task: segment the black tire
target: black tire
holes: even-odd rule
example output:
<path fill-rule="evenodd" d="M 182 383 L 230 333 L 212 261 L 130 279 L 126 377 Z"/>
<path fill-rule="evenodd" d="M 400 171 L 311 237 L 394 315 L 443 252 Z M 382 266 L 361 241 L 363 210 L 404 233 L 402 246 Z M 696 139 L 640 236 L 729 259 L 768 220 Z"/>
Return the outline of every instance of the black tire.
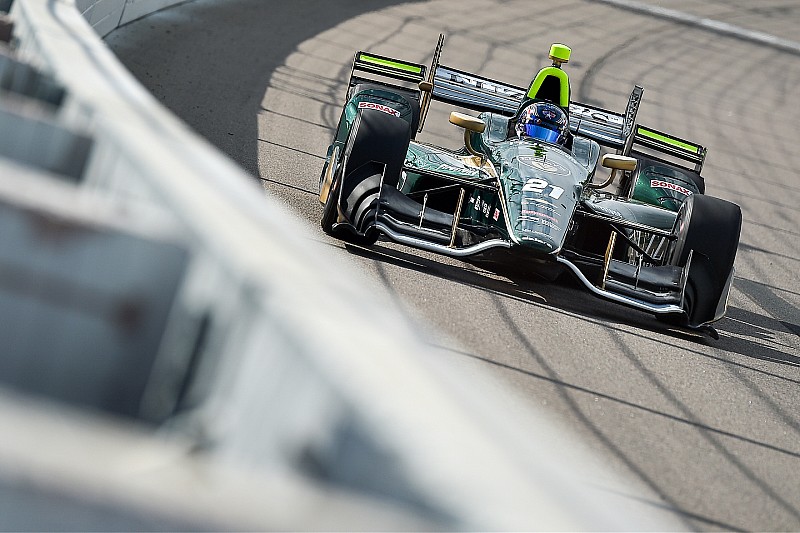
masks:
<path fill-rule="evenodd" d="M 323 213 L 321 219 L 321 227 L 326 234 L 339 238 L 347 242 L 364 246 L 370 246 L 376 242 L 379 236 L 377 230 L 368 230 L 366 234 L 362 235 L 346 229 L 337 231 L 333 227 L 338 219 L 338 211 L 337 206 L 339 198 L 339 187 L 340 179 L 336 175 L 323 209 Z"/>
<path fill-rule="evenodd" d="M 352 127 L 343 155 L 344 167 L 338 182 L 337 196 L 342 214 L 352 229 L 352 235 L 341 236 L 352 242 L 365 245 L 373 244 L 379 238 L 374 226 L 375 217 L 382 179 L 384 187 L 396 187 L 406 155 L 410 139 L 409 123 L 393 115 L 373 109 L 360 109 Z"/>
<path fill-rule="evenodd" d="M 719 317 L 718 309 L 727 296 L 728 282 L 731 276 L 739 241 L 742 219 L 741 210 L 739 206 L 730 202 L 709 196 L 695 194 L 688 197 L 679 210 L 676 222 L 677 239 L 671 251 L 670 264 L 682 267 L 686 265 L 691 250 L 692 257 L 683 304 L 686 326 L 697 327 L 712 322 Z M 671 321 L 669 315 L 661 318 Z"/>

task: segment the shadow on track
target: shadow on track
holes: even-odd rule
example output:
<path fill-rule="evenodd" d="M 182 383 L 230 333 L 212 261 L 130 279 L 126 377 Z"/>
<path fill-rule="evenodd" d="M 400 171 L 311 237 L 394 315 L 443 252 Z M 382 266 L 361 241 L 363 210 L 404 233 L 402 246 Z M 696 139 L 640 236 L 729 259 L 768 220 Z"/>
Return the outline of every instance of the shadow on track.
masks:
<path fill-rule="evenodd" d="M 158 12 L 119 29 L 107 37 L 106 42 L 131 73 L 164 105 L 196 131 L 233 159 L 253 176 L 258 176 L 258 115 L 262 108 L 262 97 L 276 69 L 285 65 L 286 60 L 303 42 L 360 14 L 406 3 L 410 0 L 294 0 L 290 2 L 269 2 L 262 0 L 194 0 L 170 9 Z"/>
<path fill-rule="evenodd" d="M 711 346 L 721 351 L 770 362 L 800 367 L 800 358 L 788 352 L 797 349 L 791 345 L 785 345 L 786 351 L 766 345 L 766 342 L 773 342 L 777 332 L 787 330 L 797 335 L 800 331 L 794 317 L 792 322 L 778 320 L 731 307 L 726 318 L 715 324 L 717 330 L 724 335 L 716 341 L 701 333 L 668 325 L 657 321 L 652 315 L 595 297 L 566 271 L 555 282 L 548 282 L 500 269 L 484 269 L 485 265 L 466 262 L 461 266 L 456 266 L 385 246 L 379 244 L 367 248 L 346 243 L 345 248 L 352 254 L 440 278 L 489 293 L 569 315 L 579 319 L 617 329 L 621 326 L 633 327 L 641 331 L 641 336 L 650 338 L 649 333 L 689 341 L 705 346 Z M 772 298 L 770 305 L 775 308 L 775 301 L 781 301 L 787 310 L 791 307 L 766 288 L 758 286 L 761 301 L 768 296 Z M 800 384 L 800 382 L 779 376 L 725 359 L 727 363 Z M 743 292 L 754 284 L 737 279 L 735 287 Z M 689 350 L 699 356 L 716 358 L 701 350 Z"/>

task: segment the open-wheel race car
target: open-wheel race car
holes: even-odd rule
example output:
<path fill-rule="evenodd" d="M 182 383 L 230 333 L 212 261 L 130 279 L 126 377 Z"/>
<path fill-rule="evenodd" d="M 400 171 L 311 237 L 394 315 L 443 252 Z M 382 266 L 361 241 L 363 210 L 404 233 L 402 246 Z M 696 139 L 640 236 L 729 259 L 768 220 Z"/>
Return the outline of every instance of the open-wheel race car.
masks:
<path fill-rule="evenodd" d="M 636 116 L 644 89 L 635 85 L 623 113 L 571 101 L 569 79 L 562 65 L 570 59 L 571 49 L 556 43 L 550 49 L 551 66 L 542 67 L 526 90 L 438 64 L 445 37 L 441 35 L 430 67 L 361 51 L 355 54 L 345 105 L 320 178 L 321 226 L 325 232 L 362 245 L 372 245 L 380 235 L 399 243 L 455 257 L 510 263 L 551 279 L 567 268 L 596 296 L 652 313 L 669 322 L 714 332 L 708 326 L 725 314 L 741 226 L 741 210 L 736 204 L 706 195 L 701 172 L 706 152 L 703 146 L 636 123 Z M 432 100 L 479 112 L 477 117 L 453 110 L 449 121 L 464 129 L 464 147 L 456 151 L 417 141 Z M 595 177 L 598 161 L 608 175 Z"/>

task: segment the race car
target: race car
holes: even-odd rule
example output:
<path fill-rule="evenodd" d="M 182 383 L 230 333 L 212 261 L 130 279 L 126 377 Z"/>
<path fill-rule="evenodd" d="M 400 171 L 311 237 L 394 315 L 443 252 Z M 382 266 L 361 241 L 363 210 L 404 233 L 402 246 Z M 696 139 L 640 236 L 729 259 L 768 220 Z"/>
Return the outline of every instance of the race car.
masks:
<path fill-rule="evenodd" d="M 355 53 L 344 107 L 320 177 L 321 227 L 326 233 L 369 247 L 381 236 L 396 242 L 457 258 L 509 264 L 551 279 L 568 270 L 594 295 L 651 313 L 670 323 L 713 332 L 710 325 L 725 315 L 742 220 L 738 205 L 706 195 L 701 171 L 707 151 L 703 146 L 635 122 L 644 89 L 635 85 L 623 113 L 571 101 L 569 78 L 562 66 L 570 60 L 571 48 L 557 43 L 550 48 L 551 65 L 542 68 L 524 89 L 439 64 L 444 41 L 441 34 L 430 66 L 361 51 Z M 418 141 L 432 101 L 479 113 L 477 117 L 454 109 L 449 121 L 464 130 L 464 147 L 453 150 Z"/>

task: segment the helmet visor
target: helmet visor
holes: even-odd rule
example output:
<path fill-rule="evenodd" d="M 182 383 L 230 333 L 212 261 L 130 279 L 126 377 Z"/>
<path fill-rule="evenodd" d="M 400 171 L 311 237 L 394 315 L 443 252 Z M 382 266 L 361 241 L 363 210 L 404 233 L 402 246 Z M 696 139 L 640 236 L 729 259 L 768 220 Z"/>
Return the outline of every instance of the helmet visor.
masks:
<path fill-rule="evenodd" d="M 560 136 L 560 132 L 548 128 L 540 125 L 528 124 L 524 124 L 525 134 L 529 137 L 545 141 L 546 142 L 554 143 L 558 142 Z"/>

